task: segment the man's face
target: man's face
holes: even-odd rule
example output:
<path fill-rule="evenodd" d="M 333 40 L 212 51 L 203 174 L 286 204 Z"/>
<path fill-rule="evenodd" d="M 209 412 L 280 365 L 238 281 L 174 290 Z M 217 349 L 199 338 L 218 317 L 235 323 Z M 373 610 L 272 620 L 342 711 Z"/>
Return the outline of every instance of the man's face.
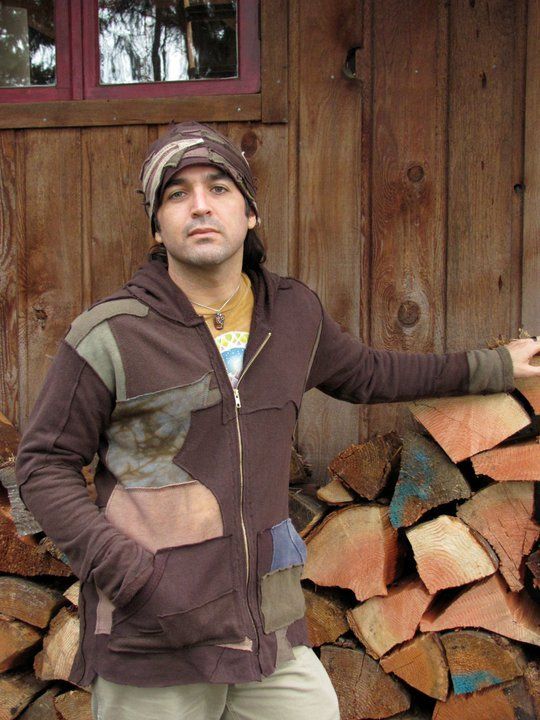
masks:
<path fill-rule="evenodd" d="M 161 204 L 156 214 L 159 227 L 155 238 L 165 246 L 170 263 L 201 268 L 219 265 L 230 260 L 241 263 L 244 241 L 248 230 L 256 226 L 256 216 L 251 210 L 247 215 L 244 197 L 230 177 L 215 166 L 202 164 L 190 166 L 177 172 L 166 187 Z"/>

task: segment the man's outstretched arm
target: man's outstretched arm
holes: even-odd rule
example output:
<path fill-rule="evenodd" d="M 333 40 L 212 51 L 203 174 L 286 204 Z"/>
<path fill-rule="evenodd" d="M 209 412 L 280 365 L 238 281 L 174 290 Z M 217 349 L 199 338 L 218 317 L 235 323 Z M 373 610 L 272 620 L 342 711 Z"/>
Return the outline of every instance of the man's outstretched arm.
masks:
<path fill-rule="evenodd" d="M 323 310 L 320 338 L 306 388 L 317 387 L 327 394 L 346 401 L 360 403 L 395 402 L 423 397 L 509 391 L 514 388 L 514 378 L 540 375 L 540 368 L 529 364 L 532 357 L 540 351 L 540 342 L 534 339 L 512 341 L 509 345 L 491 350 L 477 350 L 444 354 L 383 351 L 370 348 L 346 332 Z"/>

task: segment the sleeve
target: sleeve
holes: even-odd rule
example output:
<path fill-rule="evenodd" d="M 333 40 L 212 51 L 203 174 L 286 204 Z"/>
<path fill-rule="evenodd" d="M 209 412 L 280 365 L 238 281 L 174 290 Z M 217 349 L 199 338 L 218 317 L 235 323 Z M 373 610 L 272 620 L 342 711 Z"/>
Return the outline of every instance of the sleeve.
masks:
<path fill-rule="evenodd" d="M 153 554 L 120 532 L 108 522 L 88 494 L 82 471 L 83 466 L 90 463 L 99 445 L 100 437 L 108 425 L 114 402 L 113 395 L 89 364 L 68 344 L 64 341 L 50 369 L 21 442 L 17 458 L 16 473 L 22 499 L 45 531 L 66 555 L 75 574 L 83 581 L 93 581 L 117 607 L 125 605 L 146 582 L 153 571 Z"/>
<path fill-rule="evenodd" d="M 327 394 L 339 399 L 355 403 L 375 403 L 411 400 L 421 397 L 431 397 L 486 392 L 501 392 L 513 388 L 513 377 L 509 353 L 503 349 L 452 353 L 446 354 L 416 353 L 374 350 L 344 331 L 323 309 L 319 341 L 309 375 L 306 389 L 316 387 Z"/>

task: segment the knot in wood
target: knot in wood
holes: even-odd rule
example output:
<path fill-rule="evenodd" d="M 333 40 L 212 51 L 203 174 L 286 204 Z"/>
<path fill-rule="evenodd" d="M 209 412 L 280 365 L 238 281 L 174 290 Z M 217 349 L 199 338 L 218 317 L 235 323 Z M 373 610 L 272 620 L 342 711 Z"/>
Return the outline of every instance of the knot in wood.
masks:
<path fill-rule="evenodd" d="M 419 321 L 420 315 L 420 306 L 415 302 L 410 300 L 402 302 L 398 310 L 398 319 L 401 324 L 405 326 L 413 326 Z"/>
<path fill-rule="evenodd" d="M 38 324 L 41 328 L 45 327 L 48 316 L 44 308 L 37 306 L 33 306 L 32 309 L 36 320 Z"/>
<path fill-rule="evenodd" d="M 420 165 L 417 164 L 410 167 L 407 172 L 408 179 L 412 182 L 420 182 L 424 177 L 424 168 Z"/>
<path fill-rule="evenodd" d="M 254 131 L 249 131 L 244 133 L 241 139 L 241 148 L 247 159 L 251 158 L 256 152 L 258 148 L 259 144 L 259 140 Z"/>

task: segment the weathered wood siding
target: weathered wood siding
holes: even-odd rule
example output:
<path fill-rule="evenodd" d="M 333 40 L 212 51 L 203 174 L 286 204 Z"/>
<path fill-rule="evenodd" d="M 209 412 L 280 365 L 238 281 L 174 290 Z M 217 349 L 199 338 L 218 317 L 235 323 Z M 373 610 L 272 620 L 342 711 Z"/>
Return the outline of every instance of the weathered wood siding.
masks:
<path fill-rule="evenodd" d="M 271 270 L 298 276 L 318 291 L 330 312 L 348 331 L 379 348 L 431 351 L 483 346 L 496 335 L 515 336 L 522 323 L 531 334 L 540 333 L 539 249 L 540 0 L 364 0 L 263 0 L 262 25 L 263 94 L 261 103 L 250 97 L 250 114 L 260 112 L 260 121 L 232 120 L 228 103 L 223 115 L 210 103 L 203 120 L 215 122 L 241 145 L 259 178 L 260 205 Z M 74 314 L 127 279 L 141 261 L 151 240 L 137 187 L 139 167 L 148 145 L 166 126 L 142 123 L 110 127 L 70 127 L 15 129 L 0 121 L 0 215 L 0 316 L 3 326 L 0 348 L 0 408 L 18 426 L 23 427 L 57 345 Z M 403 427 L 408 417 L 402 406 L 354 407 L 323 397 L 315 391 L 307 396 L 299 427 L 298 442 L 320 480 L 332 455 L 348 443 L 374 432 Z M 350 47 L 356 49 L 356 79 L 341 72 Z M 105 108 L 99 107 L 99 125 L 106 123 Z"/>

